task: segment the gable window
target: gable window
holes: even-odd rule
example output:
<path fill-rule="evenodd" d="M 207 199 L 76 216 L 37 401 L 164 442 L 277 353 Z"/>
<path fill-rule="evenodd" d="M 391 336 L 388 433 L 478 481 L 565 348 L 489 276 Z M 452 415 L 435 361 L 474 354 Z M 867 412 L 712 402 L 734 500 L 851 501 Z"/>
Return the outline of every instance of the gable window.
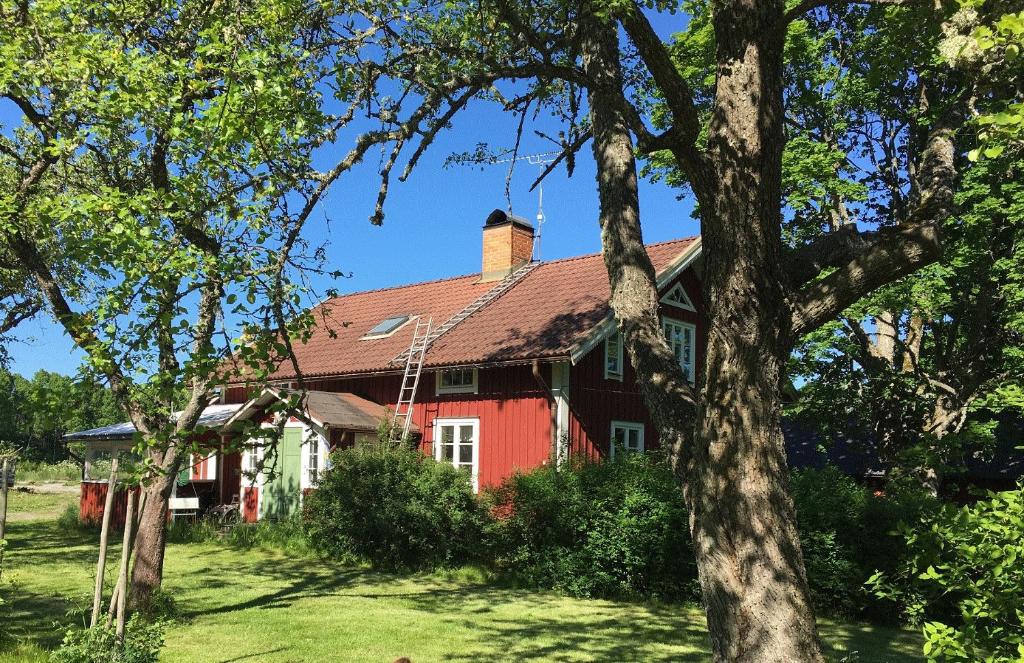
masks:
<path fill-rule="evenodd" d="M 394 333 L 412 318 L 408 315 L 400 315 L 387 318 L 380 322 L 368 331 L 362 338 L 363 340 L 387 337 Z"/>
<path fill-rule="evenodd" d="M 695 312 L 696 310 L 681 283 L 678 283 L 670 289 L 660 300 L 664 303 L 669 304 L 679 308 Z"/>
<path fill-rule="evenodd" d="M 687 380 L 693 383 L 695 372 L 694 368 L 695 346 L 695 328 L 692 324 L 686 323 L 668 318 L 664 318 L 662 322 L 663 330 L 670 347 L 684 373 Z"/>
<path fill-rule="evenodd" d="M 476 368 L 455 368 L 437 371 L 436 376 L 436 393 L 440 394 L 453 393 L 478 393 L 478 372 Z"/>
<path fill-rule="evenodd" d="M 434 456 L 437 461 L 451 463 L 454 467 L 467 471 L 471 478 L 474 490 L 478 490 L 479 424 L 479 419 L 436 419 L 434 427 Z"/>
<path fill-rule="evenodd" d="M 605 379 L 610 379 L 623 380 L 623 347 L 621 334 L 617 332 L 605 339 L 605 368 L 604 375 Z"/>
<path fill-rule="evenodd" d="M 633 422 L 613 421 L 611 425 L 611 438 L 610 453 L 613 459 L 617 453 L 642 453 L 644 450 L 644 424 Z"/>

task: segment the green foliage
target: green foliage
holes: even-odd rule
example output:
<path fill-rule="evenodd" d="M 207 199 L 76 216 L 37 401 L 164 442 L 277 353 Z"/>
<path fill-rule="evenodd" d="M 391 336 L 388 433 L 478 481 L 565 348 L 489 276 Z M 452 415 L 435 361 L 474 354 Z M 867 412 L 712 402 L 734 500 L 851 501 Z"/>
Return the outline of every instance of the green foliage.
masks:
<path fill-rule="evenodd" d="M 894 621 L 895 605 L 877 599 L 862 587 L 876 570 L 894 570 L 906 557 L 903 543 L 896 534 L 901 523 L 916 523 L 923 516 L 939 508 L 937 501 L 918 490 L 895 487 L 887 494 L 878 496 L 831 466 L 821 470 L 807 469 L 794 472 L 790 481 L 809 583 L 816 607 L 821 613 L 864 617 L 877 621 Z"/>
<path fill-rule="evenodd" d="M 559 472 L 550 466 L 515 475 L 490 496 L 491 511 L 495 519 L 489 530 L 497 567 L 520 582 L 535 587 L 554 588 L 575 596 L 679 599 L 696 597 L 693 549 L 689 544 L 687 512 L 676 479 L 663 461 L 651 455 L 629 454 L 607 462 L 590 462 L 578 459 Z"/>
<path fill-rule="evenodd" d="M 169 543 L 202 543 L 217 542 L 241 549 L 263 549 L 276 550 L 298 557 L 313 557 L 313 549 L 305 533 L 301 518 L 296 516 L 281 520 L 262 520 L 258 522 L 237 524 L 224 532 L 214 518 L 202 518 L 195 521 L 179 520 L 169 524 L 167 531 L 167 539 Z"/>
<path fill-rule="evenodd" d="M 55 463 L 50 463 L 39 461 L 19 461 L 17 467 L 17 479 L 19 483 L 32 482 L 77 482 L 81 479 L 82 469 L 80 465 L 71 460 L 62 460 Z"/>
<path fill-rule="evenodd" d="M 332 453 L 332 466 L 322 478 L 316 490 L 307 497 L 304 506 L 304 526 L 309 540 L 318 552 L 335 559 L 366 560 L 383 569 L 429 569 L 459 565 L 480 556 L 484 516 L 473 492 L 468 474 L 445 463 L 440 463 L 407 446 L 377 443 L 361 445 Z"/>
<path fill-rule="evenodd" d="M 924 653 L 930 660 L 958 661 L 1015 662 L 1024 658 L 1024 613 L 1020 607 L 1024 592 L 1024 491 L 1020 487 L 1016 490 L 989 494 L 987 500 L 959 508 L 950 505 L 919 523 L 901 529 L 909 557 L 893 573 L 878 573 L 869 582 L 877 595 L 901 601 L 910 620 L 921 624 L 925 638 Z M 936 615 L 936 607 L 952 603 L 956 609 L 954 616 Z"/>
<path fill-rule="evenodd" d="M 127 623 L 123 644 L 117 641 L 114 629 L 111 625 L 102 624 L 92 628 L 72 628 L 67 630 L 61 646 L 51 654 L 52 663 L 156 663 L 164 641 L 165 624 L 161 622 L 146 622 L 138 615 L 134 615 Z"/>

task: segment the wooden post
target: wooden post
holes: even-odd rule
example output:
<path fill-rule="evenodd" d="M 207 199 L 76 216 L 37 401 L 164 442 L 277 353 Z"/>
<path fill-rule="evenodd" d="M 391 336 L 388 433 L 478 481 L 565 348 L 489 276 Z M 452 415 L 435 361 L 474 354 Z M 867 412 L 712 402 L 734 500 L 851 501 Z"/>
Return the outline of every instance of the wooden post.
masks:
<path fill-rule="evenodd" d="M 8 488 L 8 473 L 10 465 L 10 458 L 4 457 L 2 465 L 0 469 L 0 541 L 5 539 L 6 520 L 7 514 Z"/>
<path fill-rule="evenodd" d="M 107 486 L 107 492 L 102 520 L 100 539 L 100 546 L 95 585 L 93 607 L 90 626 L 95 628 L 99 618 L 102 599 L 102 595 L 110 521 L 113 508 L 114 493 L 116 488 L 116 477 L 118 462 L 118 455 L 115 451 L 111 463 L 111 468 Z"/>
<path fill-rule="evenodd" d="M 121 555 L 121 563 L 119 572 L 118 585 L 120 591 L 117 596 L 117 607 L 116 638 L 118 642 L 124 642 L 127 584 L 132 532 L 134 520 L 135 494 L 129 489 L 126 495 L 127 500 L 126 515 Z"/>
<path fill-rule="evenodd" d="M 131 561 L 136 536 L 141 518 L 146 502 L 146 493 L 142 490 L 140 485 L 137 506 L 135 510 L 136 516 L 132 525 L 132 535 L 129 541 L 129 547 L 128 560 Z M 107 619 L 109 624 L 115 619 L 120 595 L 124 590 L 124 587 L 127 583 L 127 578 L 120 577 L 114 590 L 108 610 L 108 614 Z"/>

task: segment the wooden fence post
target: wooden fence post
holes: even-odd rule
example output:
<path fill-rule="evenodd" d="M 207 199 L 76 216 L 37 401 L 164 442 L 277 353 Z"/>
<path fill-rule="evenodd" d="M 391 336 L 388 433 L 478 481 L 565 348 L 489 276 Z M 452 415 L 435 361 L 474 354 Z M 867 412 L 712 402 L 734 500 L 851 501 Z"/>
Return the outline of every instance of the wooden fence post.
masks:
<path fill-rule="evenodd" d="M 2 469 L 0 469 L 0 541 L 5 539 L 8 493 L 8 473 L 10 465 L 10 458 L 4 457 L 2 465 Z"/>
<path fill-rule="evenodd" d="M 127 584 L 132 532 L 134 523 L 135 495 L 129 488 L 126 495 L 127 501 L 126 514 L 121 555 L 121 562 L 117 586 L 121 589 L 117 596 L 116 638 L 119 643 L 123 642 L 125 629 Z"/>
<path fill-rule="evenodd" d="M 108 481 L 100 538 L 100 546 L 95 585 L 93 607 L 90 626 L 95 628 L 99 618 L 102 599 L 102 595 L 110 521 L 113 508 L 114 493 L 116 488 L 116 477 L 118 462 L 118 455 L 116 451 L 112 458 L 110 474 Z"/>

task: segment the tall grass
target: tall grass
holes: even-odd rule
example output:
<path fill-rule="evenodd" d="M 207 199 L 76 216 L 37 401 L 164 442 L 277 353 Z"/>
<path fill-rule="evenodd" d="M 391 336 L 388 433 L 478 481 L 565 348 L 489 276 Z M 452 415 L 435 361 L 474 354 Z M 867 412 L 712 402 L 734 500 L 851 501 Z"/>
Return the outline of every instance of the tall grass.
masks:
<path fill-rule="evenodd" d="M 262 549 L 279 551 L 298 556 L 311 557 L 315 555 L 302 528 L 301 519 L 297 516 L 277 521 L 262 521 L 237 525 L 222 532 L 214 520 L 202 518 L 195 521 L 181 520 L 172 522 L 168 528 L 168 542 L 177 543 L 195 543 L 218 542 L 239 549 Z"/>
<path fill-rule="evenodd" d="M 52 464 L 39 461 L 18 461 L 16 468 L 16 481 L 20 483 L 35 482 L 59 482 L 76 483 L 80 481 L 82 471 L 80 465 L 69 459 Z"/>

